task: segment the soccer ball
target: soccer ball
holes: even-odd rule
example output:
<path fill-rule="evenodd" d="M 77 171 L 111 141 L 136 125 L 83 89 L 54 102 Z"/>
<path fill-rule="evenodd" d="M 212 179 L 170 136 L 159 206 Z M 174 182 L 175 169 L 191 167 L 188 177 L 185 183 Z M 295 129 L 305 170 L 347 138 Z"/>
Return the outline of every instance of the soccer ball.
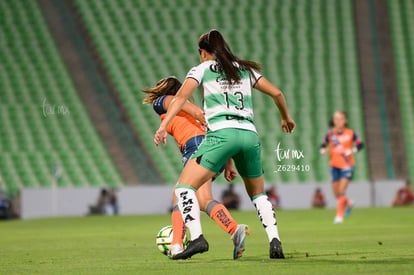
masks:
<path fill-rule="evenodd" d="M 173 226 L 169 225 L 162 228 L 161 228 L 156 237 L 156 244 L 160 252 L 164 254 L 164 255 L 168 255 L 168 253 L 170 249 L 171 243 L 173 239 L 173 232 L 172 227 Z M 183 248 L 185 249 L 186 246 L 188 242 L 188 238 L 187 234 L 185 234 L 183 242 Z"/>

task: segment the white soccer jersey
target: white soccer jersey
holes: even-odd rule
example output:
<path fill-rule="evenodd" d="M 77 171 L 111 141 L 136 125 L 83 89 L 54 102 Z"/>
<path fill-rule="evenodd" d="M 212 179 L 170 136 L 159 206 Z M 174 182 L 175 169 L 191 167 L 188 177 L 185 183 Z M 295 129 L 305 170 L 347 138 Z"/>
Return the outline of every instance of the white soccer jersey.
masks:
<path fill-rule="evenodd" d="M 205 114 L 209 129 L 213 131 L 226 128 L 238 128 L 257 132 L 253 121 L 254 116 L 252 102 L 252 88 L 261 76 L 260 74 L 253 70 L 253 75 L 247 70 L 241 70 L 241 79 L 239 83 L 230 85 L 223 75 L 218 73 L 216 61 L 206 61 L 197 66 L 193 67 L 188 73 L 186 77 L 195 79 L 203 89 L 204 102 L 203 102 Z"/>

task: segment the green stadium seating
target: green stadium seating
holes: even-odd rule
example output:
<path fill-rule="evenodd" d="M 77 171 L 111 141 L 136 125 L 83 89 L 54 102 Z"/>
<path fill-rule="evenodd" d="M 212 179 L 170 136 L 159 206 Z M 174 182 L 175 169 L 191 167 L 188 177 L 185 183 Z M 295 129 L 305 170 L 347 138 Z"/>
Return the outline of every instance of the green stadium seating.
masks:
<path fill-rule="evenodd" d="M 364 136 L 352 4 L 352 0 L 334 1 L 327 0 L 267 1 L 233 1 L 222 2 L 214 1 L 208 5 L 202 5 L 196 0 L 156 1 L 152 2 L 128 0 L 109 1 L 93 0 L 88 1 L 76 0 L 76 6 L 115 86 L 146 147 L 160 167 L 163 177 L 170 183 L 175 183 L 181 169 L 180 156 L 172 138 L 165 147 L 155 148 L 152 142 L 153 135 L 159 124 L 159 119 L 150 107 L 141 105 L 143 95 L 138 91 L 153 84 L 158 80 L 168 75 L 175 75 L 182 79 L 190 68 L 198 63 L 196 42 L 199 35 L 212 28 L 218 28 L 228 40 L 235 53 L 241 57 L 262 62 L 264 75 L 279 86 L 285 93 L 292 114 L 298 125 L 296 132 L 290 136 L 281 133 L 278 113 L 270 99 L 258 93 L 254 95 L 256 122 L 262 141 L 265 175 L 267 183 L 298 181 L 327 181 L 329 177 L 327 159 L 319 155 L 319 145 L 328 129 L 329 118 L 336 109 L 348 110 L 350 124 L 364 140 Z M 277 163 L 274 151 L 279 141 L 286 148 L 304 150 L 305 159 L 286 162 L 282 164 L 310 164 L 310 172 L 288 173 L 274 173 Z M 355 179 L 368 179 L 366 156 L 364 151 L 357 157 L 358 167 Z M 194 100 L 200 104 L 200 95 L 196 93 Z"/>
<path fill-rule="evenodd" d="M 414 181 L 414 145 L 413 141 L 414 131 L 414 77 L 414 58 L 414 5 L 413 1 L 394 0 L 389 0 L 388 5 L 390 13 L 393 44 L 396 72 L 397 74 L 397 84 L 400 100 L 400 107 L 403 126 L 403 131 L 405 142 L 406 152 L 408 159 L 408 167 L 411 180 Z"/>
<path fill-rule="evenodd" d="M 59 166 L 63 173 L 56 183 L 59 187 L 93 185 L 91 186 L 107 185 L 114 186 L 122 184 L 122 180 L 93 126 L 63 63 L 37 2 L 33 1 L 0 1 L 0 11 L 4 14 L 0 18 L 0 94 L 0 154 L 1 158 L 0 175 L 5 188 L 12 196 L 20 188 L 27 187 L 52 186 L 56 167 Z M 48 113 L 46 106 L 55 106 L 55 114 Z"/>

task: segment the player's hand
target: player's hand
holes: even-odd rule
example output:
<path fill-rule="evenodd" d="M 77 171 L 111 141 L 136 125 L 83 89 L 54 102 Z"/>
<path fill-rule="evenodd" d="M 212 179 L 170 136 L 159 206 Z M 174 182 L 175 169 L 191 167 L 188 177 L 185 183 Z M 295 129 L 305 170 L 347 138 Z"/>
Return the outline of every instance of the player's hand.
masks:
<path fill-rule="evenodd" d="M 321 148 L 320 151 L 321 154 L 324 155 L 327 153 L 327 149 L 325 148 Z"/>
<path fill-rule="evenodd" d="M 224 174 L 224 178 L 229 182 L 233 181 L 237 176 L 237 172 L 233 165 L 233 164 L 232 160 L 229 160 L 226 164 Z"/>
<path fill-rule="evenodd" d="M 224 172 L 224 178 L 229 182 L 233 181 L 237 176 L 237 172 L 235 168 L 233 166 L 231 169 L 227 169 L 227 167 Z"/>
<path fill-rule="evenodd" d="M 160 127 L 156 132 L 153 139 L 156 146 L 157 146 L 162 142 L 164 144 L 166 144 L 167 134 L 166 129 L 162 127 L 160 125 Z"/>
<path fill-rule="evenodd" d="M 205 115 L 203 111 L 195 113 L 195 119 L 203 126 L 207 126 L 207 121 L 206 123 Z"/>
<path fill-rule="evenodd" d="M 281 122 L 282 131 L 288 133 L 293 133 L 296 126 L 294 120 L 289 117 L 288 119 L 283 119 Z"/>

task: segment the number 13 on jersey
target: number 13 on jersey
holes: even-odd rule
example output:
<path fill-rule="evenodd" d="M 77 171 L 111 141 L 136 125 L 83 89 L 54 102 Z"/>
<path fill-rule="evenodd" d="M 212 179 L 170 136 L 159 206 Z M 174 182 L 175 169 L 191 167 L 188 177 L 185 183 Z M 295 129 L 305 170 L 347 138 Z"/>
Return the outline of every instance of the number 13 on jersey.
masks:
<path fill-rule="evenodd" d="M 235 91 L 237 92 L 231 93 L 229 94 L 228 92 L 224 92 L 224 96 L 226 103 L 226 105 L 228 109 L 230 108 L 230 104 L 236 106 L 234 107 L 238 110 L 243 110 L 244 108 L 244 100 L 243 93 L 239 91 Z"/>

